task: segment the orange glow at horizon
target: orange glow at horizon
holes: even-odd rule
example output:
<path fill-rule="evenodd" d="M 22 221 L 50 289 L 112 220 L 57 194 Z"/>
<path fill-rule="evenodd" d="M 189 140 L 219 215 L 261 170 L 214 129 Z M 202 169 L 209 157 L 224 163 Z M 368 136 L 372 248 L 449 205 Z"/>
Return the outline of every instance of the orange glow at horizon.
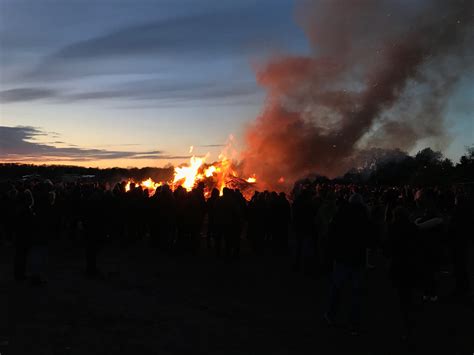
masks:
<path fill-rule="evenodd" d="M 74 166 L 88 168 L 106 169 L 115 168 L 125 169 L 150 167 L 161 168 L 167 168 L 176 165 L 184 164 L 188 161 L 186 158 L 180 159 L 134 159 L 115 159 L 93 160 L 82 160 L 82 161 L 67 159 L 53 159 L 49 158 L 44 160 L 40 159 L 26 159 L 22 158 L 14 159 L 6 159 L 0 160 L 0 163 L 17 164 L 45 165 Z"/>

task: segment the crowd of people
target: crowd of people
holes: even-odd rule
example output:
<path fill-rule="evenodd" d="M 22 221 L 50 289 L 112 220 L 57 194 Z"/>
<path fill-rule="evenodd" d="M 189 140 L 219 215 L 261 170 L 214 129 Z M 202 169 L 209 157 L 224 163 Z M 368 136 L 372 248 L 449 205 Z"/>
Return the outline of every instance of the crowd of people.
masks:
<path fill-rule="evenodd" d="M 290 260 L 293 270 L 311 274 L 317 273 L 331 275 L 328 306 L 324 318 L 330 326 L 335 323 L 340 308 L 341 292 L 345 283 L 351 283 L 350 322 L 353 335 L 360 329 L 365 270 L 372 268 L 375 255 L 381 255 L 390 260 L 389 277 L 398 293 L 405 337 L 411 335 L 415 322 L 414 309 L 417 290 L 421 290 L 422 301 L 435 303 L 439 298 L 437 275 L 443 263 L 452 265 L 455 284 L 452 297 L 469 298 L 471 289 L 469 283 L 469 246 L 472 239 L 473 214 L 472 191 L 463 186 L 421 188 L 409 186 L 388 187 L 306 182 L 298 183 L 290 195 L 270 191 L 256 192 L 248 202 L 240 191 L 224 188 L 222 196 L 216 188 L 205 198 L 204 186 L 199 185 L 189 192 L 180 186 L 173 191 L 168 185 L 160 186 L 154 193 L 132 183 L 128 190 L 124 181 L 111 188 L 97 183 L 53 183 L 48 180 L 42 181 L 5 183 L 0 188 L 0 228 L 3 243 L 11 243 L 14 247 L 14 278 L 19 281 L 29 278 L 36 286 L 46 283 L 45 265 L 50 244 L 61 238 L 80 238 L 84 241 L 86 274 L 90 278 L 101 277 L 97 258 L 109 239 L 126 246 L 146 240 L 149 246 L 167 254 L 197 255 L 201 247 L 208 249 L 217 257 L 232 260 L 239 259 L 242 241 L 246 241 L 252 253 L 259 257 L 269 254 Z"/>

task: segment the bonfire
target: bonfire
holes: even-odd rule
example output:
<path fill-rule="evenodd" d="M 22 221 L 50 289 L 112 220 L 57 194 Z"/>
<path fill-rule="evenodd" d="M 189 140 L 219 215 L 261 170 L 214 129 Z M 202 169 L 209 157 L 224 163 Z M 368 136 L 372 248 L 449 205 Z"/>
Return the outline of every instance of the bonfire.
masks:
<path fill-rule="evenodd" d="M 254 174 L 248 177 L 244 177 L 240 176 L 238 166 L 233 160 L 229 158 L 222 152 L 219 156 L 219 160 L 212 163 L 205 162 L 209 157 L 209 153 L 204 156 L 200 157 L 193 155 L 187 164 L 175 167 L 173 177 L 168 181 L 155 181 L 151 178 L 141 181 L 135 181 L 132 179 L 128 179 L 124 190 L 130 191 L 132 183 L 148 190 L 150 196 L 154 195 L 157 189 L 166 183 L 173 191 L 180 186 L 189 191 L 200 185 L 204 186 L 204 194 L 206 198 L 210 197 L 212 190 L 215 188 L 219 190 L 221 196 L 225 187 L 233 189 L 239 189 L 246 199 L 250 199 L 257 187 L 257 178 Z M 190 153 L 193 150 L 191 146 Z"/>

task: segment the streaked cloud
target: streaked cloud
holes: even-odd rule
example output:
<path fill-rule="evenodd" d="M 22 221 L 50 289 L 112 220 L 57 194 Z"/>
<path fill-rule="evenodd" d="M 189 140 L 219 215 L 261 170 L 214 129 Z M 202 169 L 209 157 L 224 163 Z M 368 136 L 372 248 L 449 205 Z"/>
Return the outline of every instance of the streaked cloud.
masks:
<path fill-rule="evenodd" d="M 229 101 L 253 97 L 259 90 L 254 82 L 248 81 L 233 81 L 222 83 L 210 80 L 191 81 L 187 80 L 177 80 L 173 82 L 162 80 L 144 80 L 142 81 L 135 81 L 88 91 L 75 91 L 65 88 L 62 90 L 44 88 L 28 87 L 17 88 L 0 91 L 0 102 L 7 103 L 26 102 L 40 100 L 55 100 L 59 103 L 66 103 L 80 101 L 92 101 L 121 99 L 166 101 L 167 105 L 174 101 L 181 104 L 186 101 L 198 100 Z"/>
<path fill-rule="evenodd" d="M 206 144 L 204 145 L 199 145 L 196 147 L 211 148 L 223 147 L 226 145 L 224 144 Z"/>
<path fill-rule="evenodd" d="M 180 62 L 198 69 L 211 63 L 229 57 L 246 58 L 271 47 L 294 43 L 296 28 L 291 22 L 286 21 L 288 16 L 286 5 L 280 1 L 272 1 L 272 11 L 268 11 L 269 2 L 260 4 L 247 1 L 246 7 L 230 3 L 225 7 L 210 6 L 194 13 L 176 15 L 151 21 L 130 23 L 126 25 L 88 37 L 82 40 L 77 40 L 54 50 L 42 59 L 36 67 L 29 73 L 28 78 L 47 78 L 57 80 L 62 80 L 85 75 L 101 75 L 108 73 L 166 72 L 166 67 Z"/>
<path fill-rule="evenodd" d="M 62 147 L 48 143 L 39 142 L 38 138 L 45 138 L 55 137 L 56 135 L 31 126 L 18 126 L 14 127 L 0 126 L 0 160 L 7 162 L 11 161 L 15 162 L 28 161 L 68 161 L 72 162 L 89 161 L 109 160 L 114 159 L 185 159 L 189 156 L 176 156 L 167 154 L 163 151 L 158 150 L 148 151 L 126 151 L 84 148 L 73 146 Z"/>
<path fill-rule="evenodd" d="M 6 90 L 0 91 L 0 102 L 4 103 L 8 103 L 26 101 L 31 101 L 49 98 L 57 96 L 59 94 L 55 90 L 46 88 L 31 88 L 25 87 L 27 88 L 17 88 Z"/>

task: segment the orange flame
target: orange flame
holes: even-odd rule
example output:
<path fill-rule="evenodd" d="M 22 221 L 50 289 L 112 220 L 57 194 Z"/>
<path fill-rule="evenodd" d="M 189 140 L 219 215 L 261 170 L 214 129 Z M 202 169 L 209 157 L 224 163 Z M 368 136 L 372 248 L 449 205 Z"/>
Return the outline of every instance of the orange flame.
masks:
<path fill-rule="evenodd" d="M 256 183 L 256 179 L 255 174 L 251 177 L 247 178 L 246 182 L 247 181 L 249 183 Z"/>
<path fill-rule="evenodd" d="M 227 157 L 227 153 L 231 148 L 232 136 L 230 136 L 230 142 L 219 156 L 219 160 L 211 164 L 206 164 L 206 160 L 209 156 L 209 153 L 202 157 L 192 156 L 188 164 L 179 167 L 175 167 L 172 180 L 165 182 L 156 182 L 151 178 L 137 183 L 130 179 L 126 182 L 125 189 L 126 192 L 130 191 L 132 182 L 144 189 L 148 189 L 150 195 L 153 195 L 159 187 L 166 183 L 174 190 L 180 186 L 190 191 L 201 182 L 205 184 L 205 189 L 204 193 L 206 197 L 210 196 L 210 193 L 213 188 L 217 188 L 222 196 L 224 187 L 226 187 L 246 189 L 257 183 L 257 178 L 254 174 L 246 179 L 239 178 L 238 170 L 232 159 Z M 194 149 L 191 145 L 190 152 Z M 250 197 L 250 191 L 246 197 Z"/>
<path fill-rule="evenodd" d="M 146 180 L 141 182 L 140 185 L 141 186 L 144 188 L 148 189 L 150 193 L 150 196 L 154 195 L 155 192 L 157 188 L 163 184 L 162 182 L 155 182 L 150 178 L 149 178 Z"/>
<path fill-rule="evenodd" d="M 177 184 L 182 186 L 188 191 L 192 190 L 196 183 L 196 179 L 198 175 L 199 168 L 201 167 L 204 162 L 205 158 L 197 158 L 194 156 L 192 156 L 190 162 L 190 166 L 178 167 L 175 168 L 175 173 L 173 181 L 173 185 Z"/>

